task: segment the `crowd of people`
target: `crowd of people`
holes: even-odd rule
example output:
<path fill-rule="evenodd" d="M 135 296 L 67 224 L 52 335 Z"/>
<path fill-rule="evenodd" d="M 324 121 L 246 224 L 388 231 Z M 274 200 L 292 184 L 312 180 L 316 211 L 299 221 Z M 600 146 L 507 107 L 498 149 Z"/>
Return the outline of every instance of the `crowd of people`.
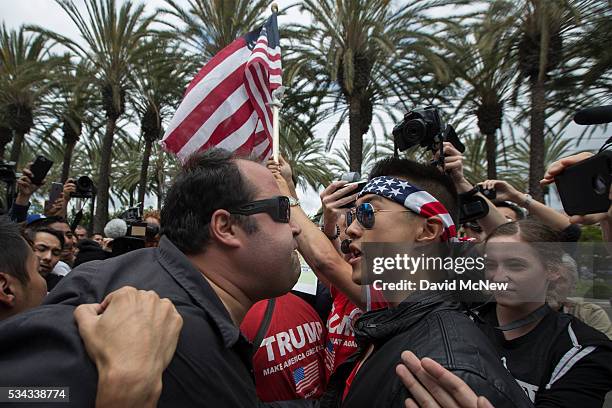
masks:
<path fill-rule="evenodd" d="M 378 160 L 364 184 L 335 181 L 321 192 L 322 217 L 319 226 L 302 210 L 290 166 L 281 158 L 263 165 L 216 148 L 190 156 L 170 187 L 161 212 L 145 212 L 141 220 L 152 233 L 141 235 L 142 249 L 117 252 L 119 239 L 67 221 L 67 209 L 74 181 L 68 180 L 59 199 L 48 206 L 46 215 L 28 214 L 31 196 L 37 188 L 27 167 L 18 181 L 18 193 L 7 216 L 0 217 L 0 387 L 70 387 L 70 405 L 78 407 L 158 406 L 179 407 L 226 406 L 319 407 L 601 407 L 612 388 L 612 324 L 603 307 L 572 297 L 578 278 L 577 260 L 559 244 L 579 241 L 582 224 L 599 225 L 604 241 L 612 242 L 612 212 L 570 217 L 541 203 L 502 180 L 482 180 L 483 189 L 497 191 L 494 202 L 477 192 L 489 209 L 480 219 L 458 224 L 459 195 L 475 188 L 463 175 L 462 154 L 449 143 L 443 143 L 444 167 L 393 157 Z M 450 291 L 401 290 L 399 303 L 367 283 L 366 243 L 406 243 L 414 246 L 464 244 L 470 250 L 482 249 L 487 253 L 486 278 L 510 285 L 511 290 L 498 292 L 481 302 L 465 302 Z M 303 267 L 297 252 L 318 278 L 316 295 L 292 291 Z M 541 183 L 550 185 L 564 169 L 590 156 L 583 152 L 551 164 Z M 450 272 L 441 271 L 440 281 Z"/>

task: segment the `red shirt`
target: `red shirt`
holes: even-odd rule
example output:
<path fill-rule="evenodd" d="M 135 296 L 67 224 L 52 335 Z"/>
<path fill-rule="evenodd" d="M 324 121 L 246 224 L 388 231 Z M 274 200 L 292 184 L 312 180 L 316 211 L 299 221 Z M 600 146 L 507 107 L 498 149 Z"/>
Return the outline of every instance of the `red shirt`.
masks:
<path fill-rule="evenodd" d="M 363 312 L 341 292 L 332 286 L 330 290 L 333 302 L 331 311 L 327 321 L 327 337 L 325 351 L 325 358 L 326 378 L 328 379 L 338 366 L 344 362 L 351 355 L 358 350 L 353 329 L 353 323 Z"/>
<path fill-rule="evenodd" d="M 343 293 L 332 286 L 330 290 L 333 302 L 332 307 L 327 323 L 327 336 L 325 354 L 325 358 L 326 378 L 329 379 L 331 375 L 341 363 L 358 350 L 353 329 L 353 324 L 363 312 Z M 367 300 L 368 306 L 373 310 L 383 308 L 388 306 L 388 302 L 384 299 L 381 292 L 375 291 L 370 287 L 368 289 L 369 296 Z"/>
<path fill-rule="evenodd" d="M 290 293 L 276 299 L 276 303 L 269 328 L 253 358 L 253 364 L 257 394 L 260 400 L 266 402 L 307 398 L 319 398 L 325 390 L 324 343 L 323 323 L 314 309 L 307 302 Z M 257 303 L 249 310 L 241 325 L 241 330 L 249 340 L 253 341 L 262 321 L 268 301 L 264 300 Z"/>

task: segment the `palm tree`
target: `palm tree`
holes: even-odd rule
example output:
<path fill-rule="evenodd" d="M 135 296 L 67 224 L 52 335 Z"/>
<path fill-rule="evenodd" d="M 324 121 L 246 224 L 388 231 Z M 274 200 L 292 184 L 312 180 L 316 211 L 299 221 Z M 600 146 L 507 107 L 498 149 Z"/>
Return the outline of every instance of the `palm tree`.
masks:
<path fill-rule="evenodd" d="M 508 3 L 492 3 L 481 20 L 475 23 L 461 22 L 448 25 L 448 32 L 440 43 L 451 53 L 447 58 L 452 76 L 457 79 L 456 86 L 460 89 L 467 89 L 456 109 L 457 112 L 467 107 L 468 114 L 475 114 L 479 130 L 486 138 L 487 179 L 497 179 L 496 159 L 498 152 L 496 133 L 501 129 L 504 115 L 504 108 L 510 99 L 512 85 L 517 73 L 515 66 L 515 54 L 511 52 L 510 29 L 513 21 L 508 18 L 509 10 L 503 8 Z"/>
<path fill-rule="evenodd" d="M 299 25 L 291 32 L 293 39 L 290 53 L 294 53 L 297 62 L 292 69 L 299 71 L 304 80 L 311 84 L 311 93 L 318 96 L 327 109 L 323 111 L 330 116 L 337 115 L 338 124 L 329 136 L 327 145 L 329 149 L 341 124 L 348 118 L 350 138 L 350 171 L 361 171 L 362 164 L 363 136 L 369 129 L 377 108 L 383 107 L 389 115 L 394 116 L 393 106 L 386 106 L 394 96 L 402 101 L 410 98 L 415 89 L 409 84 L 417 62 L 423 58 L 440 59 L 425 44 L 429 37 L 428 31 L 422 29 L 427 19 L 424 13 L 432 7 L 433 2 L 422 0 L 414 2 L 395 10 L 391 2 L 387 0 L 305 0 L 301 5 L 301 10 L 306 12 L 313 18 L 310 25 Z"/>
<path fill-rule="evenodd" d="M 141 44 L 143 39 L 150 35 L 149 26 L 153 20 L 153 16 L 146 16 L 144 3 L 137 5 L 131 0 L 125 0 L 119 8 L 115 0 L 92 0 L 85 3 L 85 11 L 72 0 L 55 0 L 73 21 L 81 36 L 83 42 L 78 42 L 55 33 L 39 28 L 35 29 L 66 46 L 83 59 L 91 63 L 93 71 L 96 72 L 96 83 L 100 90 L 103 108 L 106 114 L 106 127 L 102 142 L 97 184 L 98 189 L 97 204 L 94 220 L 94 229 L 99 230 L 104 226 L 108 217 L 112 147 L 118 119 L 124 114 L 127 94 L 131 87 L 131 75 L 133 68 L 140 60 L 143 50 Z"/>
<path fill-rule="evenodd" d="M 13 137 L 12 130 L 8 126 L 8 119 L 6 118 L 4 113 L 0 112 L 0 159 L 1 161 L 4 157 L 6 147 Z"/>
<path fill-rule="evenodd" d="M 50 54 L 47 40 L 42 35 L 28 35 L 24 26 L 16 30 L 8 30 L 3 23 L 0 29 L 0 108 L 3 113 L 3 130 L 0 142 L 3 150 L 11 136 L 12 132 L 14 136 L 10 157 L 10 161 L 19 162 L 22 146 L 25 136 L 34 125 L 35 117 L 41 109 L 45 95 L 48 91 L 51 84 L 51 71 L 59 61 Z"/>
<path fill-rule="evenodd" d="M 517 24 L 515 34 L 517 47 L 519 68 L 522 74 L 517 82 L 516 92 L 517 94 L 523 78 L 527 80 L 530 96 L 530 126 L 529 191 L 536 200 L 543 201 L 543 191 L 539 183 L 545 169 L 545 135 L 547 110 L 550 106 L 551 93 L 555 91 L 555 86 L 564 82 L 563 71 L 570 63 L 571 58 L 567 58 L 571 43 L 583 34 L 581 28 L 581 18 L 597 13 L 600 6 L 596 2 L 584 0 L 524 0 L 519 3 L 513 2 L 512 7 L 516 10 Z"/>
<path fill-rule="evenodd" d="M 174 25 L 166 19 L 159 21 L 169 26 L 174 31 L 179 33 L 179 37 L 195 49 L 197 55 L 201 56 L 201 62 L 205 62 L 240 36 L 252 30 L 262 22 L 261 18 L 265 13 L 268 2 L 264 0 L 188 0 L 186 8 L 181 7 L 176 0 L 165 0 L 168 7 L 161 9 L 160 13 L 176 17 L 182 25 Z"/>
<path fill-rule="evenodd" d="M 93 119 L 90 112 L 95 110 L 95 97 L 92 85 L 94 76 L 87 61 L 81 60 L 78 64 L 69 63 L 59 71 L 58 83 L 56 87 L 57 93 L 52 104 L 52 110 L 57 126 L 61 128 L 64 147 L 61 181 L 63 184 L 68 178 L 70 173 L 72 158 L 75 147 L 81 136 L 85 122 L 90 123 Z"/>
<path fill-rule="evenodd" d="M 290 165 L 297 180 L 299 186 L 303 187 L 310 186 L 316 191 L 319 187 L 329 185 L 333 179 L 333 175 L 329 169 L 329 160 L 325 157 L 323 140 L 315 138 L 309 138 L 303 141 L 293 132 L 291 130 L 281 133 L 280 142 L 280 152 Z"/>
<path fill-rule="evenodd" d="M 136 78 L 138 94 L 135 100 L 135 108 L 141 118 L 141 132 L 144 142 L 140 172 L 137 201 L 144 204 L 147 187 L 149 160 L 152 150 L 153 143 L 163 135 L 162 123 L 164 118 L 169 118 L 180 101 L 184 90 L 188 82 L 187 75 L 192 74 L 196 67 L 183 57 L 183 54 L 177 46 L 172 46 L 167 39 L 155 36 L 145 48 L 147 50 L 142 56 L 142 61 L 136 68 Z"/>

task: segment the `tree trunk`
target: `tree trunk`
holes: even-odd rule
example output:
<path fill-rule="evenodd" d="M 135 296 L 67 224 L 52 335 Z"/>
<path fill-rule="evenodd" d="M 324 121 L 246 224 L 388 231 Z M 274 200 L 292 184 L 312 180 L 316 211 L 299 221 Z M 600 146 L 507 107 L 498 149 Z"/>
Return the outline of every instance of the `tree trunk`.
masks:
<path fill-rule="evenodd" d="M 350 136 L 349 167 L 351 172 L 361 172 L 363 149 L 363 135 L 361 132 L 362 127 L 361 122 L 361 102 L 359 96 L 352 95 L 349 100 L 349 128 Z"/>
<path fill-rule="evenodd" d="M 113 138 L 116 126 L 116 118 L 108 118 L 105 133 L 102 142 L 101 160 L 99 167 L 99 172 L 97 184 L 98 195 L 97 196 L 97 205 L 95 213 L 94 226 L 94 231 L 102 231 L 108 220 L 108 213 L 111 167 Z"/>
<path fill-rule="evenodd" d="M 544 174 L 544 152 L 545 110 L 546 99 L 544 82 L 541 80 L 537 80 L 531 83 L 531 102 L 530 125 L 530 156 L 529 179 L 529 192 L 535 200 L 543 202 L 543 191 L 539 182 L 542 178 Z"/>
<path fill-rule="evenodd" d="M 495 133 L 491 133 L 486 135 L 486 148 L 487 170 L 487 178 L 491 180 L 492 179 L 497 179 L 496 162 L 496 156 L 497 150 L 496 141 L 496 137 Z"/>
<path fill-rule="evenodd" d="M 75 142 L 69 143 L 66 144 L 64 152 L 64 156 L 62 168 L 61 179 L 62 184 L 64 184 L 68 178 L 70 172 L 72 155 L 76 144 L 76 140 Z"/>
<path fill-rule="evenodd" d="M 90 231 L 93 233 L 103 233 L 103 230 L 94 230 L 94 218 L 95 204 L 95 200 L 91 199 L 93 200 L 89 200 L 90 210 L 90 215 L 88 229 Z"/>
<path fill-rule="evenodd" d="M 6 145 L 11 141 L 13 137 L 13 133 L 11 129 L 4 127 L 0 126 L 0 160 L 3 160 L 6 148 Z"/>
<path fill-rule="evenodd" d="M 145 139 L 145 146 L 143 155 L 142 160 L 139 185 L 138 192 L 138 202 L 141 203 L 142 208 L 144 209 L 144 202 L 146 193 L 147 183 L 147 178 L 149 163 L 149 159 L 151 154 L 152 146 L 152 142 Z"/>
<path fill-rule="evenodd" d="M 158 151 L 157 163 L 156 167 L 157 187 L 157 210 L 161 211 L 163 205 L 164 191 L 164 179 L 165 181 L 164 172 L 164 153 L 162 149 L 158 147 L 157 151 Z"/>
<path fill-rule="evenodd" d="M 21 132 L 15 131 L 14 134 L 13 143 L 10 156 L 10 161 L 15 162 L 18 166 L 19 164 L 19 160 L 21 153 L 21 149 L 25 136 L 25 134 Z"/>

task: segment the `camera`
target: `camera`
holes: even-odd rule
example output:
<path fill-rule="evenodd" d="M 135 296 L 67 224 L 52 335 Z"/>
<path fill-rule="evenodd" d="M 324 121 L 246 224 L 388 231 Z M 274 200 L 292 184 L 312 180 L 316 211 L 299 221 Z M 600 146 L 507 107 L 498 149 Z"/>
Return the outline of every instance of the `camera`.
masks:
<path fill-rule="evenodd" d="M 392 132 L 396 148 L 400 151 L 404 151 L 414 146 L 418 145 L 434 152 L 439 149 L 442 150 L 442 143 L 446 141 L 452 143 L 454 147 L 461 152 L 465 152 L 465 147 L 459 139 L 454 129 L 451 125 L 446 125 L 442 119 L 439 110 L 434 106 L 428 106 L 421 109 L 415 109 L 406 113 L 402 121 L 394 127 Z M 440 159 L 443 161 L 442 154 Z"/>
<path fill-rule="evenodd" d="M 607 212 L 612 203 L 609 197 L 609 193 L 612 180 L 612 150 L 602 150 L 597 154 L 587 159 L 568 167 L 560 174 L 555 177 L 555 181 L 565 212 L 569 215 L 582 215 Z"/>
<path fill-rule="evenodd" d="M 612 178 L 612 137 L 609 137 L 594 156 L 565 168 L 561 174 L 555 176 L 555 183 L 565 212 L 569 215 L 583 215 L 607 212 L 612 204 L 612 200 L 608 199 Z M 612 123 L 612 104 L 584 109 L 576 113 L 574 120 L 577 124 L 584 125 Z"/>
<path fill-rule="evenodd" d="M 5 162 L 0 160 L 0 181 L 7 183 L 11 183 L 16 181 L 15 162 Z"/>
<path fill-rule="evenodd" d="M 137 206 L 129 208 L 121 214 L 119 218 L 123 219 L 126 223 L 128 227 L 126 237 L 138 238 L 139 239 L 144 239 L 146 236 L 147 223 L 145 223 L 142 219 L 141 207 Z"/>
<path fill-rule="evenodd" d="M 76 198 L 93 198 L 96 194 L 96 189 L 94 184 L 91 178 L 87 176 L 82 176 L 77 178 L 75 182 L 76 187 L 76 191 L 71 194 L 71 197 Z"/>
<path fill-rule="evenodd" d="M 7 213 L 10 206 L 11 206 L 16 194 L 16 186 L 17 174 L 15 170 L 15 162 L 5 162 L 0 160 L 0 182 L 5 183 L 5 196 L 4 198 L 5 204 L 0 202 L 0 212 Z"/>
<path fill-rule="evenodd" d="M 154 239 L 158 233 L 159 235 L 159 227 L 156 225 L 149 224 L 143 221 L 141 207 L 137 205 L 136 207 L 132 207 L 123 212 L 120 218 L 124 220 L 128 226 L 128 232 L 125 236 L 142 239 Z"/>
<path fill-rule="evenodd" d="M 496 191 L 494 188 L 490 189 L 485 189 L 482 185 L 478 185 L 476 188 L 478 192 L 479 192 L 489 200 L 492 201 L 496 199 Z"/>

